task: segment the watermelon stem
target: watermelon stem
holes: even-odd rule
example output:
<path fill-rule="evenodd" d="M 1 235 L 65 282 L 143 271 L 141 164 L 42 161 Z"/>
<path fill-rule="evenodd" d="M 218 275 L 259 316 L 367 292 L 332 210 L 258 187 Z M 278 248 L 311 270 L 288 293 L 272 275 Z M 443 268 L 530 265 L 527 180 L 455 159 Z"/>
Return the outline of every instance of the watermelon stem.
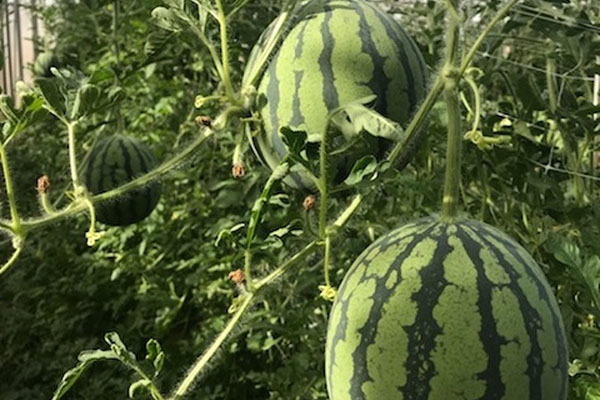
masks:
<path fill-rule="evenodd" d="M 15 250 L 9 260 L 5 264 L 0 267 L 0 275 L 1 275 L 10 269 L 15 262 L 19 257 L 23 249 L 24 245 L 24 237 L 15 237 L 13 240 L 13 246 Z"/>
<path fill-rule="evenodd" d="M 444 82 L 444 96 L 447 107 L 448 131 L 446 162 L 446 170 L 442 210 L 442 220 L 451 221 L 455 219 L 458 212 L 459 193 L 461 177 L 461 148 L 463 137 L 459 92 L 458 87 L 460 79 L 458 52 L 460 37 L 460 18 L 456 10 L 459 5 L 459 0 L 446 0 L 448 11 L 447 48 L 445 64 L 442 70 L 442 75 Z"/>
<path fill-rule="evenodd" d="M 244 273 L 248 288 L 252 292 L 253 290 L 251 268 L 252 256 L 251 248 L 255 234 L 256 228 L 260 220 L 261 213 L 265 204 L 268 203 L 271 196 L 271 190 L 274 184 L 285 177 L 289 169 L 289 165 L 287 161 L 288 156 L 284 156 L 279 166 L 274 169 L 266 183 L 260 196 L 254 203 L 252 209 L 246 238 L 245 261 Z"/>
<path fill-rule="evenodd" d="M 257 296 L 259 291 L 272 283 L 285 273 L 292 267 L 300 262 L 305 260 L 314 250 L 317 245 L 317 241 L 312 241 L 299 252 L 258 282 L 256 284 L 253 292 L 248 292 L 242 297 L 243 301 L 238 305 L 234 314 L 226 326 L 209 347 L 197 360 L 170 397 L 169 400 L 178 400 L 183 399 L 190 390 L 196 380 L 212 358 L 223 344 L 239 323 L 244 314 L 250 307 Z"/>
<path fill-rule="evenodd" d="M 228 46 L 227 19 L 221 0 L 216 0 L 218 11 L 218 20 L 220 28 L 221 50 L 222 80 L 224 84 L 227 97 L 235 104 L 239 103 L 239 101 L 235 94 L 233 89 L 230 71 L 229 50 Z"/>
<path fill-rule="evenodd" d="M 69 159 L 70 165 L 71 177 L 76 197 L 83 193 L 77 169 L 76 152 L 76 142 L 75 138 L 77 121 L 72 121 L 67 124 L 68 134 Z"/>
<path fill-rule="evenodd" d="M 0 228 L 4 229 L 10 233 L 13 237 L 13 246 L 15 250 L 9 260 L 5 264 L 0 267 L 0 275 L 9 270 L 18 258 L 19 257 L 23 247 L 25 238 L 25 232 L 22 227 L 16 203 L 12 180 L 9 169 L 7 156 L 5 150 L 4 145 L 0 140 L 0 159 L 5 180 L 6 193 L 8 198 L 12 222 L 10 225 L 3 222 L 0 223 Z"/>

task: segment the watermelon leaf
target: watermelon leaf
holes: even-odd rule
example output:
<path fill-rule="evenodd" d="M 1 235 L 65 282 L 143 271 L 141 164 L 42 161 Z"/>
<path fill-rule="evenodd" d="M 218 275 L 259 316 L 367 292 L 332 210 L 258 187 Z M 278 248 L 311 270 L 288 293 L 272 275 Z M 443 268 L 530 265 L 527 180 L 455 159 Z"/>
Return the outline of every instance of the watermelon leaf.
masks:
<path fill-rule="evenodd" d="M 54 394 L 53 395 L 52 400 L 57 400 L 62 398 L 77 381 L 89 366 L 95 362 L 100 360 L 117 359 L 116 355 L 111 350 L 88 350 L 80 353 L 78 357 L 79 364 L 65 373 Z"/>
<path fill-rule="evenodd" d="M 163 7 L 156 7 L 152 12 L 152 18 L 156 25 L 166 30 L 174 32 L 179 32 L 182 30 L 180 26 L 180 21 L 174 10 Z"/>
<path fill-rule="evenodd" d="M 354 164 L 350 173 L 343 183 L 350 186 L 355 185 L 363 180 L 377 171 L 377 161 L 374 156 L 370 155 L 357 160 L 355 164 Z"/>
<path fill-rule="evenodd" d="M 377 98 L 373 95 L 352 102 L 333 111 L 331 115 L 331 122 L 338 127 L 346 138 L 348 140 L 364 131 L 376 137 L 381 137 L 395 141 L 399 141 L 402 136 L 404 131 L 401 125 L 385 117 L 374 110 L 366 106 L 368 104 L 372 102 Z"/>
<path fill-rule="evenodd" d="M 44 78 L 36 78 L 34 81 L 36 85 L 40 90 L 42 96 L 50 108 L 49 112 L 50 111 L 58 116 L 64 116 L 66 111 L 65 100 L 64 96 L 61 94 L 59 88 L 54 79 Z"/>
<path fill-rule="evenodd" d="M 280 131 L 282 135 L 282 139 L 287 147 L 289 152 L 299 155 L 305 147 L 307 140 L 307 136 L 306 132 L 298 130 L 293 130 L 288 127 L 281 127 Z"/>

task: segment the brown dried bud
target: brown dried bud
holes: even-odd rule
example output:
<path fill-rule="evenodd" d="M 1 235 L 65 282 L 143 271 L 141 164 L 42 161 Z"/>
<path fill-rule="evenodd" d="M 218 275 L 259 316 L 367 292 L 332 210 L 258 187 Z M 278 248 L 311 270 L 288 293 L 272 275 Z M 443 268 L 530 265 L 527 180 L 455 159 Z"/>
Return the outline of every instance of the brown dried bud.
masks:
<path fill-rule="evenodd" d="M 303 207 L 307 212 L 313 209 L 316 203 L 316 197 L 313 195 L 311 194 L 307 196 L 306 197 L 303 202 Z"/>
<path fill-rule="evenodd" d="M 593 154 L 593 160 L 594 168 L 596 169 L 600 169 L 600 151 L 594 151 Z"/>
<path fill-rule="evenodd" d="M 50 184 L 50 183 L 49 179 L 47 175 L 44 175 L 37 179 L 37 190 L 39 194 L 45 194 L 49 192 Z"/>
<path fill-rule="evenodd" d="M 210 128 L 212 127 L 212 118 L 209 116 L 199 116 L 195 118 L 195 122 L 200 125 Z"/>
<path fill-rule="evenodd" d="M 246 172 L 246 170 L 245 166 L 242 162 L 238 162 L 233 165 L 232 170 L 232 174 L 234 178 L 239 179 L 245 176 Z"/>
<path fill-rule="evenodd" d="M 245 276 L 244 272 L 240 269 L 237 269 L 237 270 L 230 272 L 228 276 L 230 280 L 239 285 L 241 285 L 245 283 Z"/>

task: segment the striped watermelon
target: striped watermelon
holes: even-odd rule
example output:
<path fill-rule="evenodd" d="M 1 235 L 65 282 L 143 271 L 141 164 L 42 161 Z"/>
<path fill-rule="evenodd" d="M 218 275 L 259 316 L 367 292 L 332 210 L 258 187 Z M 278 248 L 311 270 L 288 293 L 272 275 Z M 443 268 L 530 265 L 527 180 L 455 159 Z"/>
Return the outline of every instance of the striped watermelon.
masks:
<path fill-rule="evenodd" d="M 98 141 L 90 151 L 89 157 L 81 170 L 81 179 L 89 191 L 94 194 L 102 193 L 119 186 L 151 170 L 157 163 L 153 154 L 145 144 L 133 138 L 118 134 Z M 157 205 L 161 192 L 161 185 L 158 181 L 153 183 L 141 189 L 130 192 L 115 200 L 107 201 L 95 205 L 97 219 L 105 224 L 119 226 L 132 224 L 140 221 L 147 217 Z"/>
<path fill-rule="evenodd" d="M 268 100 L 260 110 L 265 130 L 251 137 L 251 143 L 254 151 L 262 162 L 273 169 L 277 166 L 287 150 L 280 136 L 280 128 L 286 127 L 307 132 L 309 142 L 319 142 L 330 111 L 353 101 L 374 95 L 378 96 L 374 108 L 383 115 L 404 125 L 425 95 L 426 77 L 426 67 L 421 54 L 413 41 L 393 18 L 369 2 L 362 0 L 312 0 L 299 7 L 292 16 L 284 38 L 267 67 L 258 86 L 258 100 L 260 105 L 261 94 Z M 272 23 L 259 39 L 250 56 L 243 84 L 249 85 L 249 71 L 253 71 L 266 38 L 274 31 Z M 366 145 L 367 153 L 381 156 L 389 146 L 390 140 L 372 138 L 371 143 Z M 313 185 L 300 173 L 292 173 L 285 182 L 296 188 L 305 188 Z M 410 149 L 398 160 L 401 168 L 408 162 L 414 153 L 417 136 Z M 347 170 L 363 152 L 352 159 L 344 161 Z M 333 143 L 336 148 L 344 144 L 343 140 Z"/>
<path fill-rule="evenodd" d="M 326 375 L 330 400 L 560 400 L 566 399 L 568 355 L 564 328 L 556 301 L 540 268 L 523 248 L 500 231 L 484 223 L 473 221 L 444 224 L 433 218 L 426 218 L 397 229 L 381 237 L 363 252 L 347 272 L 331 311 L 326 345 Z"/>

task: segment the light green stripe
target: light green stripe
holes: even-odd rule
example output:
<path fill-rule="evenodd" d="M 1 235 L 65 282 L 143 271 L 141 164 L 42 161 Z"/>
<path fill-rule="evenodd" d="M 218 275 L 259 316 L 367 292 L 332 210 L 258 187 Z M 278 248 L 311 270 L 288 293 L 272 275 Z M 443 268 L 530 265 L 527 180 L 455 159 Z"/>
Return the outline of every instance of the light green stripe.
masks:
<path fill-rule="evenodd" d="M 371 80 L 374 69 L 374 64 L 370 54 L 363 52 L 361 39 L 359 39 L 360 27 L 360 15 L 351 8 L 344 9 L 342 5 L 340 8 L 335 10 L 329 23 L 329 28 L 334 40 L 332 52 L 332 65 L 335 82 L 347 82 L 347 84 L 337 84 L 336 87 L 340 105 L 344 105 L 359 98 L 363 98 L 372 94 L 371 90 L 365 84 Z"/>
<path fill-rule="evenodd" d="M 429 399 L 446 399 L 451 398 L 478 399 L 485 393 L 486 381 L 477 378 L 477 374 L 486 370 L 487 364 L 487 356 L 479 336 L 479 332 L 481 328 L 481 318 L 478 305 L 479 294 L 477 288 L 477 271 L 473 262 L 469 257 L 462 243 L 455 235 L 451 235 L 448 240 L 449 245 L 454 249 L 446 255 L 443 265 L 444 277 L 448 282 L 433 311 L 433 316 L 443 332 L 436 339 L 436 346 L 431 354 L 431 360 L 435 366 L 436 374 L 430 381 L 431 390 Z M 469 351 L 465 352 L 463 344 L 468 343 Z"/>
<path fill-rule="evenodd" d="M 325 18 L 325 14 L 321 12 L 314 15 L 311 19 L 306 22 L 308 25 L 304 33 L 304 39 L 305 45 L 303 48 L 302 56 L 294 61 L 294 69 L 300 71 L 304 71 L 303 79 L 298 91 L 300 100 L 300 113 L 305 116 L 305 123 L 300 125 L 298 128 L 307 130 L 308 140 L 314 142 L 320 140 L 322 131 L 328 112 L 322 93 L 324 84 L 323 79 L 318 62 L 319 57 L 323 50 L 324 46 L 321 30 L 321 26 Z M 294 88 L 290 86 L 295 81 L 290 78 L 288 80 L 290 84 L 289 90 L 293 93 Z M 290 42 L 291 45 L 296 42 Z"/>

